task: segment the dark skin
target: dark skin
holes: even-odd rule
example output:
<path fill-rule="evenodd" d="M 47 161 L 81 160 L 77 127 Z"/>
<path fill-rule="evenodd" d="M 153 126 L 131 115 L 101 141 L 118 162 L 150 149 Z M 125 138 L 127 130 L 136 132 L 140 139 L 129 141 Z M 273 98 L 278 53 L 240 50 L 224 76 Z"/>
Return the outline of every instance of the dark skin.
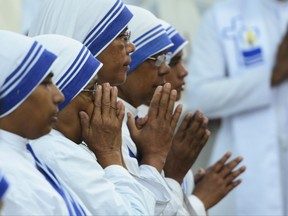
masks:
<path fill-rule="evenodd" d="M 288 76 L 288 64 L 287 60 L 288 54 L 288 30 L 278 48 L 278 52 L 277 53 L 274 67 L 272 72 L 271 79 L 271 85 L 272 87 L 280 85 L 283 81 L 287 80 Z"/>
<path fill-rule="evenodd" d="M 128 113 L 128 122 L 127 122 L 131 137 L 137 146 L 137 147 L 142 154 L 141 164 L 148 164 L 155 167 L 160 173 L 165 165 L 167 155 L 171 146 L 171 142 L 174 132 L 176 126 L 182 111 L 182 106 L 178 106 L 173 112 L 177 94 L 175 90 L 171 90 L 171 85 L 168 83 L 166 83 L 163 88 L 162 86 L 157 87 L 154 95 L 152 99 L 148 114 L 148 118 L 144 126 L 140 128 L 136 127 L 134 118 L 131 113 Z"/>
<path fill-rule="evenodd" d="M 243 159 L 242 157 L 237 157 L 229 162 L 226 161 L 231 157 L 231 153 L 227 152 L 220 160 L 213 165 L 206 169 L 205 175 L 201 175 L 195 178 L 195 187 L 193 193 L 195 195 L 202 201 L 204 205 L 206 210 L 207 210 L 215 205 L 231 191 L 243 181 L 241 179 L 237 179 L 246 169 L 245 165 L 236 170 L 234 170 L 236 166 L 240 164 Z"/>
<path fill-rule="evenodd" d="M 131 59 L 130 55 L 135 49 L 134 43 L 129 43 L 127 36 L 125 33 L 128 29 L 128 26 L 97 56 L 98 60 L 104 64 L 97 75 L 98 77 L 98 85 L 103 83 L 108 82 L 113 86 L 117 86 L 125 82 L 126 78 L 126 71 L 128 70 Z"/>
<path fill-rule="evenodd" d="M 174 179 L 181 184 L 185 176 L 192 166 L 196 160 L 202 149 L 205 145 L 209 137 L 210 133 L 206 128 L 208 123 L 208 118 L 203 115 L 200 111 L 196 111 L 194 114 L 190 113 L 187 113 L 184 118 L 174 136 L 171 149 L 168 155 L 166 163 L 164 169 L 166 176 Z"/>
<path fill-rule="evenodd" d="M 64 101 L 63 95 L 53 83 L 52 78 L 53 74 L 52 73 L 46 77 L 25 100 L 22 104 L 9 114 L 1 118 L 0 119 L 0 128 L 28 139 L 35 139 L 40 137 L 50 132 L 52 128 L 52 125 L 56 122 L 57 118 L 58 108 L 58 104 Z"/>
<path fill-rule="evenodd" d="M 208 118 L 200 111 L 198 110 L 193 114 L 189 112 L 185 116 L 174 136 L 171 149 L 168 155 L 164 170 L 166 176 L 172 178 L 181 184 L 185 176 L 196 160 L 202 149 L 207 142 L 211 132 L 207 129 L 208 125 Z M 241 183 L 241 180 L 235 179 L 244 172 L 246 168 L 243 166 L 235 171 L 234 168 L 242 161 L 242 157 L 237 157 L 230 162 L 227 162 L 231 155 L 229 151 L 216 163 L 207 169 L 195 175 L 195 187 L 193 193 L 196 196 L 203 202 L 206 210 L 210 208 L 220 201 L 220 200 Z M 167 77 L 167 81 L 171 82 L 171 85 L 178 90 L 178 95 L 177 99 L 180 99 L 181 93 L 184 89 L 184 79 L 188 73 L 182 61 L 183 54 L 182 50 L 171 59 L 170 65 L 171 73 Z"/>
<path fill-rule="evenodd" d="M 91 92 L 81 92 L 63 109 L 59 113 L 59 118 L 54 128 L 64 134 L 64 136 L 78 144 L 84 141 L 93 153 L 97 156 L 97 160 L 103 168 L 113 164 L 124 166 L 122 158 L 121 147 L 121 133 L 122 123 L 124 116 L 124 106 L 121 102 L 117 102 L 117 94 L 118 92 L 117 87 L 112 87 L 107 82 L 102 85 L 98 85 L 94 96 Z M 93 89 L 95 83 L 90 83 L 85 89 Z M 115 106 L 117 110 L 114 109 Z"/>

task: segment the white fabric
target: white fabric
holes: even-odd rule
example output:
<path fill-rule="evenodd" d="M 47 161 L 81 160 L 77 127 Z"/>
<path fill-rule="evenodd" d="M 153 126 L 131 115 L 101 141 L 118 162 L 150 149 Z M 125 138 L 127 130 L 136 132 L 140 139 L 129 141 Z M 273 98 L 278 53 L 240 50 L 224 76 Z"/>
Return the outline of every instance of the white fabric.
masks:
<path fill-rule="evenodd" d="M 129 73 L 136 69 L 139 65 L 150 57 L 158 53 L 167 49 L 173 45 L 161 23 L 159 19 L 149 11 L 143 8 L 131 5 L 126 6 L 134 15 L 129 24 L 129 28 L 132 32 L 131 36 L 131 40 L 135 46 L 135 51 L 131 55 L 132 63 L 131 61 L 130 67 L 127 73 Z"/>
<path fill-rule="evenodd" d="M 126 102 L 122 100 L 125 106 L 125 110 L 126 114 L 123 121 L 122 130 L 122 151 L 124 160 L 127 168 L 132 175 L 137 176 L 141 179 L 145 180 L 149 184 L 145 184 L 146 187 L 154 193 L 156 197 L 159 204 L 166 200 L 167 207 L 160 205 L 156 205 L 155 215 L 197 215 L 194 210 L 192 206 L 186 207 L 191 203 L 185 203 L 183 197 L 184 195 L 180 185 L 177 183 L 180 189 L 172 190 L 167 183 L 165 178 L 153 167 L 148 165 L 139 165 L 137 159 L 134 157 L 137 156 L 137 149 L 135 144 L 131 138 L 129 130 L 126 123 L 127 121 L 127 112 L 132 113 L 135 117 L 138 113 L 138 110 Z M 133 153 L 133 156 L 130 155 L 129 150 Z M 143 168 L 145 168 L 145 172 Z"/>
<path fill-rule="evenodd" d="M 59 89 L 65 96 L 65 100 L 64 104 L 59 105 L 60 109 L 61 109 L 76 97 L 81 90 L 94 78 L 102 66 L 102 65 L 89 51 L 82 43 L 71 38 L 59 35 L 48 34 L 34 37 L 34 39 L 39 42 L 59 57 L 53 65 L 51 69 L 54 75 L 53 77 L 53 81 Z"/>
<path fill-rule="evenodd" d="M 45 0 L 38 14 L 32 23 L 29 32 L 29 36 L 32 36 L 51 33 L 63 35 L 71 37 L 83 43 L 91 51 L 94 56 L 98 56 L 116 37 L 127 25 L 132 17 L 132 14 L 120 0 L 87 0 L 83 1 L 75 0 Z"/>
<path fill-rule="evenodd" d="M 56 57 L 55 55 L 49 52 L 41 45 L 34 40 L 20 34 L 8 31 L 0 30 L 0 69 L 1 73 L 0 80 L 0 117 L 6 116 L 18 107 L 46 77 L 50 72 L 51 65 L 55 61 Z M 36 72 L 38 76 L 35 76 Z"/>
<path fill-rule="evenodd" d="M 287 158 L 287 147 L 288 142 L 287 129 L 288 109 L 287 96 L 288 82 L 286 81 L 274 88 L 270 88 L 270 78 L 277 48 L 286 30 L 283 26 L 288 26 L 288 3 L 274 0 L 235 0 L 233 1 L 225 1 L 217 5 L 205 15 L 194 44 L 190 70 L 187 81 L 189 103 L 193 109 L 200 108 L 210 118 L 222 118 L 222 122 L 211 161 L 214 161 L 229 149 L 236 155 L 242 155 L 248 168 L 242 177 L 243 183 L 211 210 L 209 215 L 285 215 L 284 206 L 288 206 L 284 201 L 285 196 L 287 201 L 287 185 L 288 179 L 280 175 L 288 172 L 283 169 L 288 165 L 280 167 L 280 150 L 284 158 Z M 248 46 L 240 39 L 249 29 L 253 32 L 252 42 L 253 46 Z M 261 52 L 251 58 L 243 58 L 243 53 L 261 47 Z M 281 178 L 286 186 L 282 187 Z"/>
<path fill-rule="evenodd" d="M 36 169 L 34 160 L 30 154 L 26 149 L 27 140 L 19 136 L 3 130 L 0 130 L 0 158 L 1 156 L 0 167 L 5 173 L 5 175 L 10 184 L 9 189 L 3 200 L 5 204 L 2 210 L 2 215 L 68 215 L 68 211 L 62 198 L 52 187 L 46 180 L 42 174 Z"/>
<path fill-rule="evenodd" d="M 193 174 L 191 170 L 189 170 L 185 176 L 183 180 L 183 182 L 181 186 L 180 186 L 178 182 L 173 179 L 165 177 L 165 179 L 170 188 L 177 197 L 185 203 L 186 202 L 186 207 L 187 206 L 191 205 L 193 209 L 194 210 L 190 210 L 193 211 L 198 215 L 206 215 L 206 212 L 205 207 L 201 200 L 194 195 L 192 194 L 194 187 L 194 178 Z M 146 105 L 142 105 L 137 108 L 137 116 L 140 118 L 144 117 L 148 112 L 149 107 Z M 188 204 L 186 201 L 190 202 Z M 161 174 L 164 175 L 164 173 Z"/>
<path fill-rule="evenodd" d="M 30 142 L 37 156 L 49 166 L 61 179 L 70 188 L 76 193 L 86 206 L 89 211 L 94 215 L 149 215 L 153 214 L 155 203 L 154 198 L 150 192 L 137 183 L 127 171 L 122 166 L 112 165 L 104 169 L 99 165 L 94 155 L 89 149 L 82 145 L 78 145 L 66 138 L 59 132 L 53 129 L 51 133 L 36 140 Z"/>
<path fill-rule="evenodd" d="M 188 41 L 183 37 L 182 36 L 174 27 L 165 21 L 160 19 L 159 19 L 162 25 L 169 37 L 173 44 L 173 46 L 168 49 L 167 52 L 167 53 L 171 53 L 171 58 L 172 58 L 179 52 L 184 49 L 184 48 L 188 43 Z"/>

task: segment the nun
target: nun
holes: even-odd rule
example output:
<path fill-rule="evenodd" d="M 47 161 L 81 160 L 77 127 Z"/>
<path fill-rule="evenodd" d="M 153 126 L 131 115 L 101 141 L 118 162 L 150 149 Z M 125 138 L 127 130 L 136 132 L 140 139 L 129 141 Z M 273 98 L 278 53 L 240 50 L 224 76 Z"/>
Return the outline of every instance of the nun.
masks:
<path fill-rule="evenodd" d="M 124 107 L 122 103 L 117 101 L 117 87 L 112 87 L 107 83 L 100 85 L 96 85 L 97 78 L 101 65 L 89 51 L 85 46 L 76 40 L 59 35 L 41 35 L 34 38 L 43 44 L 55 53 L 62 53 L 62 58 L 54 66 L 54 75 L 53 80 L 65 96 L 65 101 L 59 105 L 60 111 L 58 115 L 58 120 L 50 134 L 49 134 L 31 142 L 33 149 L 40 159 L 50 166 L 53 171 L 61 177 L 67 187 L 73 190 L 85 204 L 85 205 L 93 215 L 150 215 L 154 213 L 155 200 L 152 194 L 132 177 L 126 169 L 122 159 L 121 150 L 121 129 L 124 116 Z"/>
<path fill-rule="evenodd" d="M 124 160 L 130 173 L 150 183 L 150 185 L 159 185 L 154 193 L 160 198 L 159 194 L 166 192 L 171 196 L 167 206 L 162 213 L 166 215 L 196 215 L 196 213 L 191 205 L 183 203 L 183 193 L 181 189 L 181 196 L 175 193 L 168 185 L 163 175 L 162 176 L 166 158 L 170 149 L 174 131 L 178 120 L 177 116 L 181 114 L 182 106 L 180 105 L 176 107 L 175 112 L 173 110 L 173 106 L 166 107 L 164 111 L 159 111 L 159 115 L 163 112 L 167 118 L 162 119 L 158 116 L 154 120 L 151 110 L 154 107 L 152 102 L 148 114 L 148 119 L 144 126 L 139 130 L 131 125 L 133 121 L 131 117 L 137 115 L 137 107 L 143 104 L 150 104 L 153 95 L 158 86 L 162 86 L 164 92 L 169 95 L 171 104 L 176 101 L 177 92 L 171 89 L 171 85 L 167 83 L 165 78 L 170 71 L 170 69 L 166 62 L 169 58 L 167 51 L 173 44 L 158 18 L 145 9 L 134 6 L 127 6 L 134 15 L 129 25 L 132 32 L 131 41 L 135 44 L 136 49 L 131 55 L 132 60 L 125 84 L 119 85 L 119 96 L 125 105 L 128 116 L 128 127 L 124 123 L 122 127 L 123 145 L 122 149 Z M 157 126 L 153 124 L 158 121 Z M 159 107 L 163 108 L 163 104 Z M 146 136 L 142 136 L 148 132 Z"/>
<path fill-rule="evenodd" d="M 99 72 L 97 82 L 100 84 L 108 82 L 112 85 L 118 85 L 124 82 L 126 78 L 126 72 L 129 68 L 129 65 L 131 61 L 129 54 L 133 52 L 136 47 L 129 41 L 131 33 L 128 28 L 128 24 L 133 16 L 126 6 L 119 0 L 87 0 L 83 1 L 75 0 L 45 0 L 39 12 L 31 26 L 29 32 L 29 36 L 34 36 L 44 34 L 58 34 L 73 38 L 83 43 L 98 60 L 103 63 L 103 66 Z"/>
<path fill-rule="evenodd" d="M 3 199 L 5 204 L 2 210 L 2 215 L 70 215 L 64 200 L 61 196 L 38 170 L 35 166 L 35 162 L 26 148 L 29 139 L 35 139 L 49 133 L 52 128 L 52 124 L 56 122 L 57 118 L 58 109 L 57 105 L 62 102 L 64 98 L 52 81 L 52 76 L 51 67 L 57 57 L 34 40 L 25 36 L 19 34 L 0 30 L 0 72 L 1 70 L 0 82 L 0 167 L 10 184 L 9 191 Z"/>

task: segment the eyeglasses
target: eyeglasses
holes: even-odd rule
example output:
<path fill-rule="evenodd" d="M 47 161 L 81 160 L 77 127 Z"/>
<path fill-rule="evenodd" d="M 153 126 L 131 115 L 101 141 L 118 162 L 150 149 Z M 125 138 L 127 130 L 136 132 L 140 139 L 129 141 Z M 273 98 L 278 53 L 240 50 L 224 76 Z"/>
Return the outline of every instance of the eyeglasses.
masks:
<path fill-rule="evenodd" d="M 154 65 L 157 67 L 160 67 L 163 62 L 165 61 L 168 66 L 171 60 L 171 53 L 165 53 L 167 54 L 163 54 L 156 56 L 158 57 L 148 57 L 149 60 L 155 61 Z"/>
<path fill-rule="evenodd" d="M 93 96 L 95 95 L 96 91 L 97 83 L 95 83 L 93 87 L 93 89 L 82 89 L 82 92 L 92 93 Z M 95 97 L 93 97 L 93 98 L 94 98 Z"/>
<path fill-rule="evenodd" d="M 127 30 L 126 31 L 122 33 L 118 36 L 123 42 L 124 43 L 127 45 L 130 44 L 131 31 Z"/>

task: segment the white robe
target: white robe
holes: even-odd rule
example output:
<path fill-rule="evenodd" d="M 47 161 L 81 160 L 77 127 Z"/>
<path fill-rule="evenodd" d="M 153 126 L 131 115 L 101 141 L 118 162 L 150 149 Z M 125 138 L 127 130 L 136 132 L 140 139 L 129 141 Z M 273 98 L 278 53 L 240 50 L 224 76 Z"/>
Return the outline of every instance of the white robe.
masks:
<path fill-rule="evenodd" d="M 46 163 L 61 179 L 66 187 L 76 193 L 83 202 L 88 210 L 94 215 L 148 215 L 154 213 L 155 200 L 153 196 L 148 190 L 137 183 L 129 173 L 122 167 L 118 165 L 111 165 L 104 169 L 99 164 L 93 153 L 84 145 L 78 145 L 68 139 L 57 130 L 52 130 L 49 134 L 38 139 L 30 142 L 34 151 L 40 159 Z"/>
<path fill-rule="evenodd" d="M 210 214 L 221 215 L 284 215 L 285 206 L 287 206 L 287 180 L 288 110 L 288 103 L 287 96 L 288 84 L 287 80 L 277 87 L 271 88 L 270 83 L 270 78 L 277 48 L 286 30 L 288 22 L 288 3 L 281 3 L 275 0 L 233 0 L 219 3 L 204 16 L 193 45 L 193 53 L 189 68 L 190 72 L 187 79 L 187 101 L 193 109 L 200 108 L 210 118 L 221 118 L 222 122 L 220 130 L 216 139 L 214 151 L 211 161 L 213 162 L 229 149 L 236 155 L 244 156 L 244 164 L 248 166 L 246 172 L 241 176 L 243 183 L 225 198 Z M 253 44 L 252 48 L 244 42 L 243 35 L 249 36 Z M 279 158 L 283 155 L 283 167 Z M 249 35 L 247 30 L 251 30 L 253 33 Z"/>
<path fill-rule="evenodd" d="M 36 169 L 34 160 L 26 148 L 28 140 L 19 136 L 0 129 L 0 168 L 5 174 L 5 176 L 9 182 L 9 188 L 3 200 L 5 205 L 4 205 L 1 213 L 4 215 L 69 215 L 67 208 L 63 199 L 54 189 L 41 173 Z"/>

